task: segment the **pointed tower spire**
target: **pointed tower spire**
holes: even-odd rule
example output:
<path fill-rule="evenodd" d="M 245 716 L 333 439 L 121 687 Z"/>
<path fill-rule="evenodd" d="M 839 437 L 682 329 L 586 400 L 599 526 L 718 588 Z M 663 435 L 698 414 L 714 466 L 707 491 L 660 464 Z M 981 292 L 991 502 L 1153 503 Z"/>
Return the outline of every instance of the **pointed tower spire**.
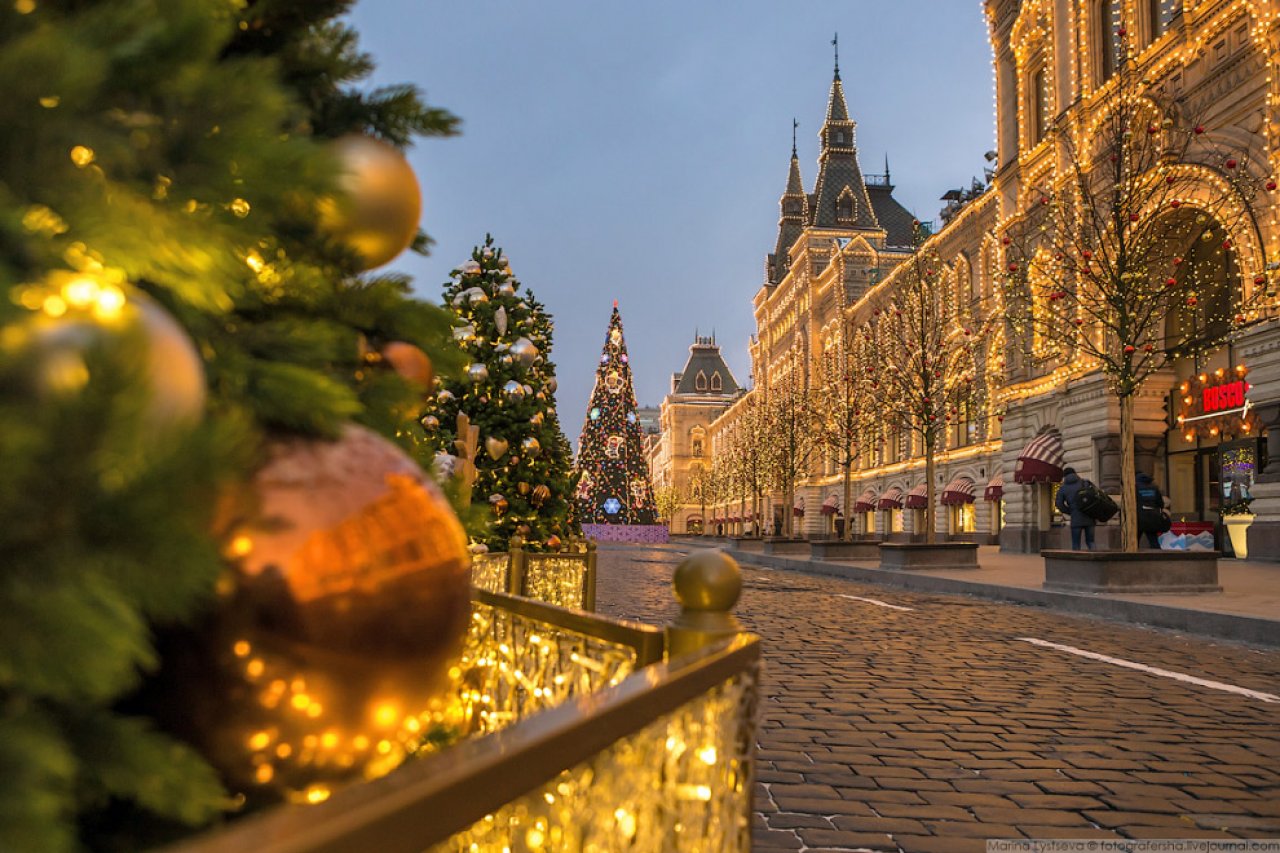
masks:
<path fill-rule="evenodd" d="M 793 143 L 786 189 L 780 200 L 780 216 L 778 237 L 774 252 L 768 256 L 766 266 L 766 277 L 769 283 L 776 284 L 782 280 L 790 266 L 790 248 L 801 234 L 808 217 L 808 198 L 804 189 L 796 147 L 796 131 L 799 123 L 793 118 Z"/>
<path fill-rule="evenodd" d="M 835 32 L 832 42 L 834 50 L 834 79 L 839 82 L 840 78 L 838 50 L 838 32 Z"/>
<path fill-rule="evenodd" d="M 850 119 L 838 67 L 838 53 L 825 120 L 819 132 L 821 143 L 818 174 L 808 224 L 824 228 L 877 228 L 878 224 L 857 159 L 856 142 L 856 123 Z M 832 41 L 838 47 L 838 37 Z"/>

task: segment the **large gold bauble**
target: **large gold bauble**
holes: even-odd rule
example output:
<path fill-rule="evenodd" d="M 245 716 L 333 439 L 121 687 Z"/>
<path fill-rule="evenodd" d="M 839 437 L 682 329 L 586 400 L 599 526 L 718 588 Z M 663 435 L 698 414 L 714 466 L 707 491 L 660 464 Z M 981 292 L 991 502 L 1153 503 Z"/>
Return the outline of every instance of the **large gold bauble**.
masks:
<path fill-rule="evenodd" d="M 449 667 L 460 650 L 470 615 L 470 562 L 465 534 L 441 492 L 401 450 L 365 428 L 348 425 L 337 442 L 295 437 L 275 442 L 246 495 L 230 511 L 240 518 L 227 547 L 234 561 L 233 582 L 211 622 L 174 660 L 166 660 L 167 706 L 180 712 L 177 728 L 198 745 L 236 791 L 256 800 L 319 801 L 337 783 L 380 775 L 396 766 L 432 730 Z"/>
<path fill-rule="evenodd" d="M 339 161 L 342 175 L 338 184 L 345 194 L 339 198 L 326 200 L 320 207 L 321 225 L 326 232 L 355 251 L 363 261 L 362 269 L 371 269 L 388 263 L 412 243 L 417 233 L 421 211 L 421 194 L 415 174 L 402 153 L 387 143 L 364 135 L 347 135 L 332 143 L 332 150 Z"/>

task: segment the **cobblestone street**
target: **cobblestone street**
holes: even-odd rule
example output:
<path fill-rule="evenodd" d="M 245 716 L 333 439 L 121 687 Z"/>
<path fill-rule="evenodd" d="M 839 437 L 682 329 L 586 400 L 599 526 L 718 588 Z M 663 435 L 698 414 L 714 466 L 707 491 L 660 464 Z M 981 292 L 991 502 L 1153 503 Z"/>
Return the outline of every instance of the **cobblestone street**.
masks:
<path fill-rule="evenodd" d="M 860 849 L 922 851 L 982 850 L 987 838 L 1271 838 L 1280 832 L 1280 652 L 956 596 L 913 593 L 811 576 L 744 567 L 745 587 L 736 615 L 763 639 L 765 664 L 756 800 L 756 851 Z M 677 612 L 669 581 L 682 550 L 635 547 L 601 548 L 598 601 L 602 613 L 664 625 Z"/>

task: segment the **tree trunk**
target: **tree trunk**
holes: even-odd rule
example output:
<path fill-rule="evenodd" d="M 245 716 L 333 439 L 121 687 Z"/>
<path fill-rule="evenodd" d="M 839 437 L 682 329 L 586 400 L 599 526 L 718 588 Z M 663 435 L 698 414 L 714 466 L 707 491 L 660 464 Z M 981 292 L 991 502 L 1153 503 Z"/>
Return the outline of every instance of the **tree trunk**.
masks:
<path fill-rule="evenodd" d="M 1120 422 L 1121 510 L 1122 547 L 1125 552 L 1138 551 L 1136 476 L 1134 441 L 1134 398 L 1131 394 L 1120 397 Z"/>
<path fill-rule="evenodd" d="M 934 443 L 930 438 L 926 438 L 925 444 L 926 462 L 926 505 L 925 509 L 926 543 L 931 545 L 936 543 L 935 494 L 935 448 Z"/>
<path fill-rule="evenodd" d="M 794 484 L 788 484 L 787 488 L 784 492 L 783 534 L 785 538 L 793 538 L 794 524 Z"/>
<path fill-rule="evenodd" d="M 851 466 L 846 466 L 844 472 L 842 513 L 844 520 L 844 525 L 841 537 L 842 541 L 848 542 L 852 540 L 852 532 L 851 491 L 852 487 Z"/>

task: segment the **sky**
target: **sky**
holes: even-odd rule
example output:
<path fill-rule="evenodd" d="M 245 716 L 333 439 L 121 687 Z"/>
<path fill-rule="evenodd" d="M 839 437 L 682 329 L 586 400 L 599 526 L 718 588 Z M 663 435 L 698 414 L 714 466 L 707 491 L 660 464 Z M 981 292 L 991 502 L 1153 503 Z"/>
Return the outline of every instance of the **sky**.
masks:
<path fill-rule="evenodd" d="M 840 71 L 864 173 L 882 173 L 887 154 L 897 199 L 922 220 L 936 219 L 942 193 L 982 174 L 984 152 L 994 147 L 993 75 L 985 19 L 978 0 L 542 0 L 360 0 L 349 18 L 378 66 L 371 85 L 414 83 L 430 105 L 446 108 L 462 119 L 461 136 L 420 140 L 408 155 L 423 192 L 422 226 L 436 242 L 427 258 L 407 252 L 388 267 L 414 276 L 417 295 L 437 302 L 448 276 L 490 232 L 511 259 L 514 273 L 554 315 L 559 419 L 576 446 L 614 299 L 619 301 L 639 405 L 659 405 L 696 334 L 713 333 L 739 383 L 749 383 L 748 339 L 755 329 L 750 302 L 763 283 L 764 257 L 775 246 L 780 196 L 786 185 L 794 119 L 799 122 L 798 151 L 804 186 L 814 188 L 818 140 L 833 77 L 832 36 L 838 32 Z"/>

